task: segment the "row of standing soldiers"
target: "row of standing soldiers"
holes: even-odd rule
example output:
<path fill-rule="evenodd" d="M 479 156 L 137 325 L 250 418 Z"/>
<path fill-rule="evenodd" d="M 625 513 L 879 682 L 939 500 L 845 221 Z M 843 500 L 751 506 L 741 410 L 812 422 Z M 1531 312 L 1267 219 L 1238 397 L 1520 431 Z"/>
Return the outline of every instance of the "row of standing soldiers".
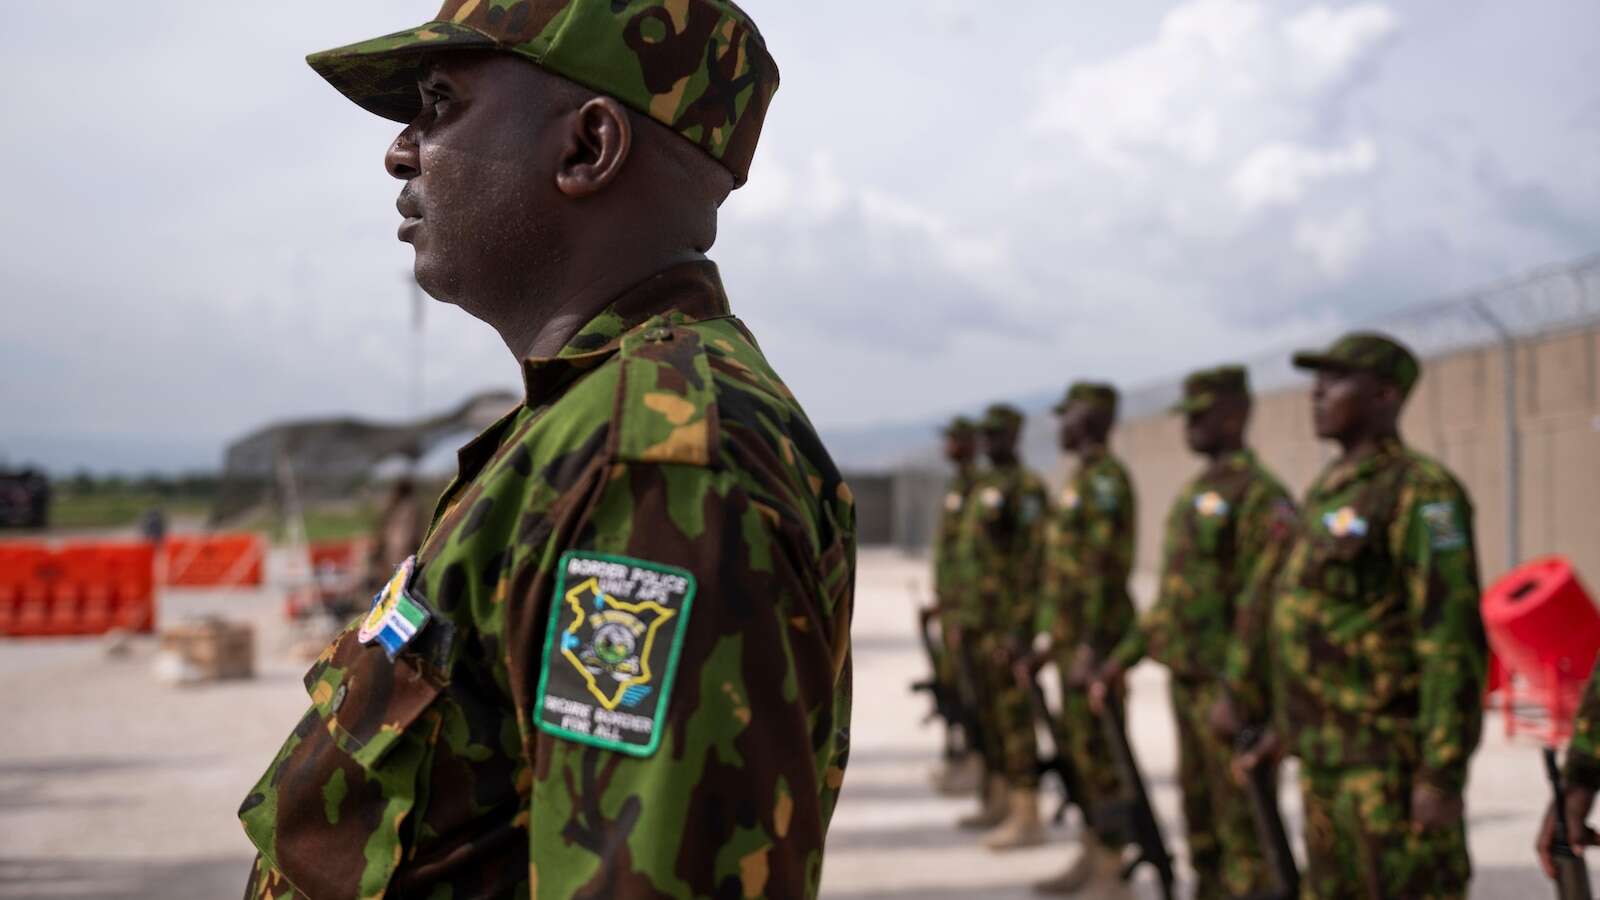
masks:
<path fill-rule="evenodd" d="M 1134 489 L 1127 470 L 1108 449 L 1119 398 L 1108 384 L 1077 383 L 1058 406 L 1060 448 L 1077 458 L 1077 468 L 1057 496 L 1018 459 L 1022 413 L 997 404 L 977 423 L 957 419 L 945 430 L 947 456 L 956 466 L 937 540 L 933 618 L 943 634 L 939 679 L 975 695 L 982 726 L 970 755 L 952 761 L 941 779 L 948 790 L 976 781 L 983 807 L 962 825 L 991 829 L 984 842 L 995 851 L 1041 843 L 1033 673 L 1052 661 L 1061 678 L 1060 712 L 1049 717 L 1055 745 L 1071 762 L 1084 818 L 1083 851 L 1062 876 L 1036 886 L 1041 893 L 1120 892 L 1125 837 L 1097 828 L 1094 808 L 1124 791 L 1096 714 L 1107 697 L 1122 698 L 1127 670 L 1146 657 L 1167 666 L 1179 747 L 1179 777 L 1196 898 L 1249 897 L 1270 890 L 1272 880 L 1242 786 L 1250 774 L 1289 755 L 1299 758 L 1307 859 L 1302 888 L 1309 898 L 1463 898 L 1471 875 L 1463 811 L 1469 761 L 1479 742 L 1486 661 L 1471 501 L 1451 472 L 1402 444 L 1397 420 L 1421 372 L 1414 354 L 1387 336 L 1353 333 L 1324 351 L 1295 354 L 1294 365 L 1314 373 L 1313 416 L 1316 433 L 1342 449 L 1299 504 L 1243 441 L 1252 400 L 1243 368 L 1223 367 L 1189 376 L 1180 405 L 1187 444 L 1206 464 L 1175 500 L 1168 517 L 1155 605 L 1139 617 L 1128 591 L 1136 534 Z"/>

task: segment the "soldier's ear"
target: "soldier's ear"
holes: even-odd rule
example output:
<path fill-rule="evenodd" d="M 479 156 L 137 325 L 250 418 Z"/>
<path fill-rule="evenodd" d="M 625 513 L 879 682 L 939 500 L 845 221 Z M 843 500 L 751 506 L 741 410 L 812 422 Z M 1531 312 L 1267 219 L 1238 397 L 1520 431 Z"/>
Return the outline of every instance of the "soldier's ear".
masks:
<path fill-rule="evenodd" d="M 556 171 L 556 185 L 561 192 L 570 198 L 577 199 L 599 193 L 616 181 L 629 159 L 633 145 L 633 126 L 627 111 L 615 99 L 603 96 L 590 99 L 578 109 L 562 119 L 566 131 L 562 157 Z"/>

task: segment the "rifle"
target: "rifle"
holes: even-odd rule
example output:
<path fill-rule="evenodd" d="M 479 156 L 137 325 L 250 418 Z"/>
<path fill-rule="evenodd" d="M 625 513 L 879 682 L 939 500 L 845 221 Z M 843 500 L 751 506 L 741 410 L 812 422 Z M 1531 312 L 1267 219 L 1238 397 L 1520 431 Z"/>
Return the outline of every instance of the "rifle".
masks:
<path fill-rule="evenodd" d="M 1573 851 L 1566 820 L 1565 791 L 1554 748 L 1547 747 L 1543 750 L 1546 773 L 1552 787 L 1554 798 L 1554 824 L 1555 832 L 1551 855 L 1557 872 L 1557 900 L 1591 900 L 1592 896 L 1587 870 L 1582 858 Z"/>
<path fill-rule="evenodd" d="M 929 717 L 939 717 L 952 727 L 964 725 L 966 717 L 962 709 L 960 699 L 951 695 L 939 678 L 938 672 L 944 652 L 930 634 L 928 628 L 922 623 L 919 611 L 917 629 L 929 661 L 932 672 L 929 678 L 912 683 L 910 690 L 914 693 L 928 693 L 934 705 Z"/>
<path fill-rule="evenodd" d="M 1121 702 L 1115 691 L 1107 691 L 1100 716 L 1102 729 L 1124 788 L 1125 797 L 1099 802 L 1097 830 L 1103 835 L 1116 834 L 1128 839 L 1138 847 L 1139 855 L 1124 866 L 1122 877 L 1126 882 L 1141 865 L 1151 865 L 1159 875 L 1164 900 L 1172 900 L 1175 878 L 1172 858 L 1167 850 L 1133 751 L 1127 739 Z"/>
<path fill-rule="evenodd" d="M 1299 874 L 1281 814 L 1277 798 L 1277 766 L 1264 760 L 1251 771 L 1246 787 L 1258 840 L 1274 879 L 1275 888 L 1250 895 L 1248 900 L 1293 900 L 1299 896 Z M 1236 736 L 1235 751 L 1241 753 L 1253 748 L 1262 735 L 1263 728 L 1247 727 Z"/>
<path fill-rule="evenodd" d="M 1062 798 L 1052 817 L 1054 823 L 1059 824 L 1063 821 L 1070 806 L 1077 804 L 1087 824 L 1090 818 L 1090 810 L 1086 802 L 1087 794 L 1080 777 L 1065 748 L 1060 745 L 1056 720 L 1050 711 L 1044 694 L 1036 679 L 1028 679 L 1020 685 L 1028 694 L 1033 711 L 1037 719 L 1044 722 L 1050 738 L 1052 753 L 1048 756 L 1041 755 L 1036 764 L 1036 771 L 1041 778 L 1048 774 L 1054 773 L 1062 786 Z M 1018 682 L 1023 681 L 1019 673 Z"/>

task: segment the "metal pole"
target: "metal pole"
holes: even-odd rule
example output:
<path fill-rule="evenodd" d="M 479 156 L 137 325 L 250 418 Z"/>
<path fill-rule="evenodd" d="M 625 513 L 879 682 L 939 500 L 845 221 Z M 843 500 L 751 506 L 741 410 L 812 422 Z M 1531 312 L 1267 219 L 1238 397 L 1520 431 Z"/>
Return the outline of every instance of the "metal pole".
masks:
<path fill-rule="evenodd" d="M 1472 306 L 1478 314 L 1498 334 L 1502 351 L 1504 371 L 1504 412 L 1505 418 L 1507 531 L 1506 540 L 1507 570 L 1521 563 L 1521 458 L 1518 393 L 1518 379 L 1515 336 L 1505 324 L 1490 311 L 1481 296 L 1473 299 Z"/>

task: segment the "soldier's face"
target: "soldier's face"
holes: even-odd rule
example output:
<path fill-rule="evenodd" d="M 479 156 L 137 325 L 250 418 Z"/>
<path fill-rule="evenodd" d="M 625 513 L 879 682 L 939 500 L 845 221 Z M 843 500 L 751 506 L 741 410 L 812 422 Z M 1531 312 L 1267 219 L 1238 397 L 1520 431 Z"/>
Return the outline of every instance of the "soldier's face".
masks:
<path fill-rule="evenodd" d="M 1185 423 L 1185 438 L 1190 450 L 1201 455 L 1212 452 L 1220 443 L 1222 419 L 1220 404 L 1215 403 L 1201 411 L 1187 413 Z"/>
<path fill-rule="evenodd" d="M 1084 403 L 1070 403 L 1060 416 L 1058 438 L 1060 447 L 1064 450 L 1071 451 L 1076 449 L 1082 442 L 1087 431 L 1089 409 Z"/>
<path fill-rule="evenodd" d="M 1188 413 L 1185 422 L 1185 438 L 1190 449 L 1197 454 L 1211 454 L 1238 445 L 1242 440 L 1247 408 L 1232 400 L 1222 398 L 1202 411 Z"/>
<path fill-rule="evenodd" d="M 946 459 L 951 462 L 959 464 L 971 462 L 975 457 L 977 452 L 976 439 L 971 434 L 960 436 L 946 436 L 944 451 Z"/>
<path fill-rule="evenodd" d="M 432 58 L 419 73 L 423 110 L 386 152 L 385 163 L 390 174 L 406 182 L 396 204 L 403 218 L 398 239 L 414 245 L 417 282 L 432 296 L 476 312 L 519 290 L 562 256 L 559 227 L 551 218 L 560 205 L 552 171 L 561 151 L 556 123 L 570 94 L 551 83 L 565 84 L 525 61 L 493 52 L 454 52 Z"/>
<path fill-rule="evenodd" d="M 1018 434 L 1015 430 L 1003 429 L 984 429 L 983 434 L 984 446 L 986 454 L 992 461 L 999 463 L 1008 463 L 1016 458 L 1016 449 Z"/>
<path fill-rule="evenodd" d="M 1320 438 L 1334 440 L 1350 437 L 1364 429 L 1382 391 L 1382 384 L 1370 373 L 1323 370 L 1317 373 L 1312 392 L 1313 419 L 1316 433 Z"/>

